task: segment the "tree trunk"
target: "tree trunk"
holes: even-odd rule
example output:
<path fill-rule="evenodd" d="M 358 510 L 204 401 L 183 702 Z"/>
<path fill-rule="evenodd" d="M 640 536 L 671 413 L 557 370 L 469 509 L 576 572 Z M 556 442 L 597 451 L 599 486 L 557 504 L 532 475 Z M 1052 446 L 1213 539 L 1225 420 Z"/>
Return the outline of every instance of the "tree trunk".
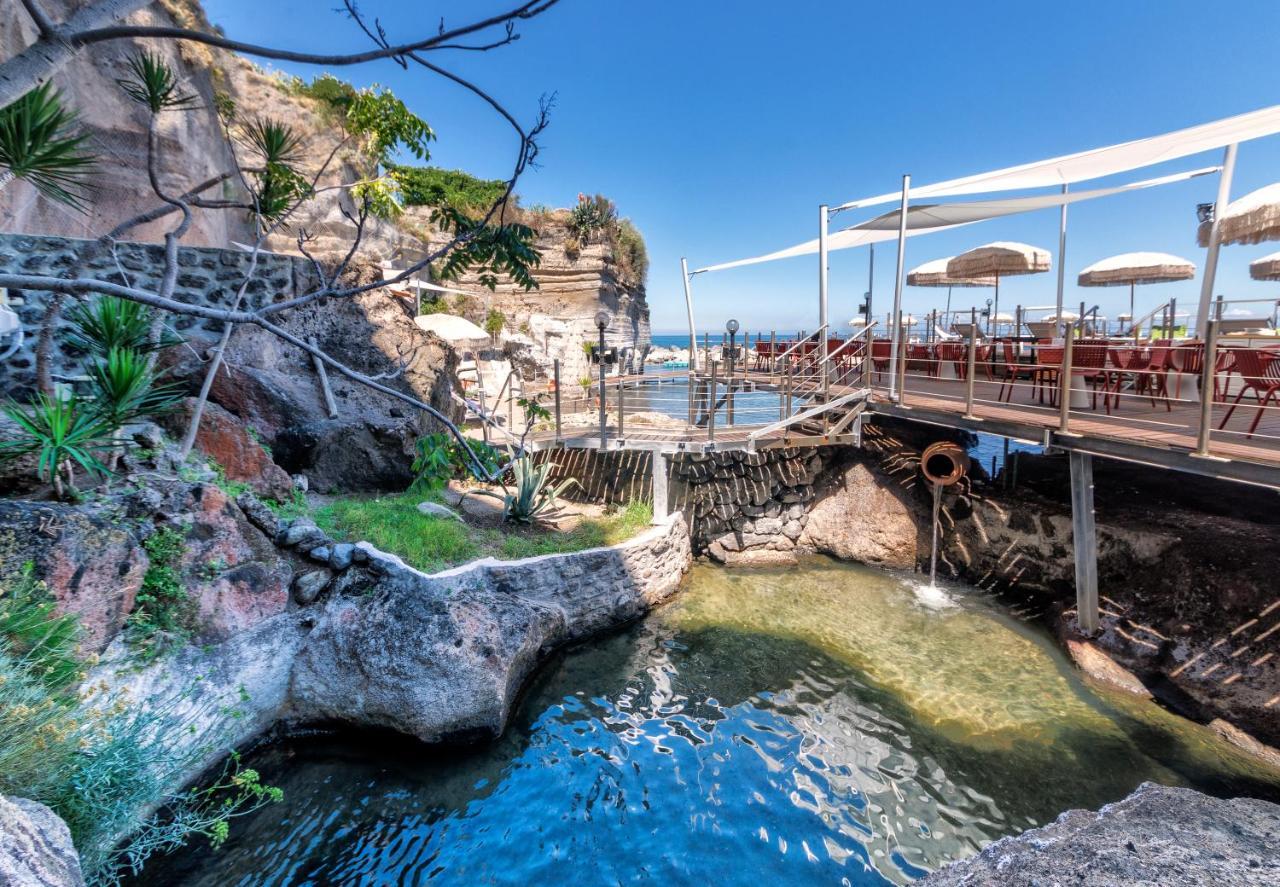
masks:
<path fill-rule="evenodd" d="M 76 56 L 81 50 L 61 37 L 42 37 L 21 52 L 0 64 L 0 107 L 6 106 L 48 80 Z M 97 0 L 83 8 L 58 28 L 59 34 L 71 34 L 112 24 L 134 12 L 151 4 L 154 0 Z"/>
<path fill-rule="evenodd" d="M 52 292 L 49 303 L 42 319 L 36 349 L 36 384 L 39 391 L 49 396 L 53 396 L 52 365 L 52 353 L 54 333 L 61 315 L 61 308 L 65 295 L 61 292 Z"/>

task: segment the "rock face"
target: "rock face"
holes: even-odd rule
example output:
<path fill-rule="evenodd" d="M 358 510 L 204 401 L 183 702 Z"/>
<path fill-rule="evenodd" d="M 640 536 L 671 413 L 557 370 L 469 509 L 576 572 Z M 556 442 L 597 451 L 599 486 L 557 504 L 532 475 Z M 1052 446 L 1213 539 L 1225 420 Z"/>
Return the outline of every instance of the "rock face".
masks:
<path fill-rule="evenodd" d="M 82 644 L 87 651 L 100 651 L 125 623 L 149 563 L 139 537 L 105 509 L 16 500 L 0 500 L 0 580 L 13 580 L 29 561 L 34 564 L 35 574 L 44 581 L 63 612 L 76 614 L 80 619 Z"/>
<path fill-rule="evenodd" d="M 83 887 L 84 883 L 78 858 L 67 825 L 47 806 L 28 800 L 0 795 L 0 887 Z"/>
<path fill-rule="evenodd" d="M 376 575 L 367 596 L 332 598 L 300 651 L 292 674 L 292 716 L 303 722 L 339 722 L 391 728 L 428 742 L 496 735 L 503 729 L 518 690 L 543 651 L 633 618 L 674 593 L 691 558 L 686 527 L 680 515 L 621 546 L 565 555 L 551 555 L 512 562 L 486 560 L 429 577 L 378 551 L 362 546 Z"/>
<path fill-rule="evenodd" d="M 923 887 L 1030 887 L 1037 885 L 1097 884 L 1112 887 L 1201 887 L 1205 885 L 1273 885 L 1280 882 L 1280 806 L 1255 799 L 1218 800 L 1189 790 L 1146 783 L 1125 799 L 1096 812 L 1070 810 L 1049 826 L 997 841 L 976 856 L 950 865 L 918 882 Z"/>
<path fill-rule="evenodd" d="M 903 492 L 899 485 L 877 473 L 867 464 L 857 463 L 850 466 L 820 489 L 818 500 L 810 512 L 800 543 L 808 548 L 846 560 L 898 569 L 913 569 L 921 557 L 928 558 L 927 538 L 921 546 L 919 527 L 927 525 L 928 518 L 914 497 Z"/>
<path fill-rule="evenodd" d="M 195 447 L 222 467 L 228 480 L 246 483 L 259 495 L 278 501 L 285 501 L 291 495 L 293 484 L 290 475 L 274 463 L 261 444 L 249 431 L 245 423 L 216 403 L 206 402 L 195 441 Z M 166 426 L 175 437 L 184 433 L 194 408 L 195 398 L 187 398 L 180 411 L 166 418 Z"/>

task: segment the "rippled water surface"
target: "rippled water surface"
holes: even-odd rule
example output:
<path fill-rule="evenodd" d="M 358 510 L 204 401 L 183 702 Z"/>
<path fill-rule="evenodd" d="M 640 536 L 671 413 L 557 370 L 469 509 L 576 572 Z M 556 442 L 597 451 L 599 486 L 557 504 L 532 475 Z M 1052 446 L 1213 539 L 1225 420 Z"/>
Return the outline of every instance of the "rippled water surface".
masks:
<path fill-rule="evenodd" d="M 1051 820 L 1064 809 L 1116 801 L 1144 780 L 1192 785 L 1214 793 L 1280 797 L 1280 780 L 1196 726 L 1129 698 L 1098 695 L 1081 683 L 1046 636 L 1003 615 L 977 592 L 954 588 L 926 593 L 902 577 L 816 560 L 797 570 L 694 569 L 682 598 L 629 629 L 560 656 L 538 674 L 505 738 L 470 754 L 404 747 L 381 739 L 301 739 L 259 754 L 251 763 L 285 791 L 286 801 L 233 824 L 232 837 L 218 853 L 197 847 L 152 863 L 141 883 L 194 885 L 380 884 L 902 884 L 1009 833 Z"/>

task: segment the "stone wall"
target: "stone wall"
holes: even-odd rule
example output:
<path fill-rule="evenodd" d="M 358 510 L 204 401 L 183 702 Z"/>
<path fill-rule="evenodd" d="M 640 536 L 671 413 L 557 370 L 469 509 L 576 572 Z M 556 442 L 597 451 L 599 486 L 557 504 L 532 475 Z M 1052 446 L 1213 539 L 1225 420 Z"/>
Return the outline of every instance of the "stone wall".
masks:
<path fill-rule="evenodd" d="M 97 250 L 95 241 L 71 238 L 17 234 L 0 234 L 0 272 L 62 277 L 71 276 L 83 261 L 83 274 L 105 280 L 146 288 L 157 288 L 164 268 L 162 245 L 121 242 L 113 252 Z M 251 256 L 243 250 L 184 247 L 179 250 L 179 273 L 175 297 L 187 304 L 229 309 L 248 272 Z M 252 309 L 308 291 L 316 282 L 309 263 L 299 257 L 260 253 L 254 276 L 247 289 L 242 308 Z M 34 383 L 35 349 L 41 321 L 49 294 L 16 290 L 9 295 L 24 300 L 16 309 L 27 337 L 21 351 L 0 365 L 0 390 L 15 395 Z M 174 318 L 174 326 L 184 337 L 214 340 L 223 328 L 220 321 L 190 317 Z M 58 353 L 54 373 L 76 374 L 79 358 L 64 342 L 65 335 L 54 335 Z M 65 313 L 61 330 L 66 329 Z"/>

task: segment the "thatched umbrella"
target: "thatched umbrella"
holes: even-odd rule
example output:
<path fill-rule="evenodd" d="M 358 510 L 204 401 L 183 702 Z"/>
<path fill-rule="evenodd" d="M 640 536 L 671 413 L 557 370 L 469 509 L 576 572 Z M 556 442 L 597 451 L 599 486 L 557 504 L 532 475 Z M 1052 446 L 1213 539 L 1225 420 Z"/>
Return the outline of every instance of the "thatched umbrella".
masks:
<path fill-rule="evenodd" d="M 418 316 L 414 318 L 416 325 L 424 331 L 433 333 L 452 345 L 459 346 L 483 346 L 492 342 L 492 337 L 483 329 L 465 318 L 449 314 L 437 313 Z"/>
<path fill-rule="evenodd" d="M 1254 191 L 1230 203 L 1222 213 L 1219 223 L 1219 242 L 1224 245 L 1244 243 L 1254 244 L 1269 240 L 1280 239 L 1280 182 Z M 1205 221 L 1200 224 L 1197 234 L 1198 246 L 1208 247 L 1212 221 Z"/>
<path fill-rule="evenodd" d="M 1078 274 L 1078 285 L 1088 287 L 1128 285 L 1130 289 L 1129 318 L 1131 324 L 1134 317 L 1136 285 L 1194 279 L 1196 271 L 1195 263 L 1170 254 L 1154 252 L 1134 252 L 1109 257 L 1091 265 Z"/>
<path fill-rule="evenodd" d="M 950 317 L 951 292 L 952 287 L 991 287 L 996 285 L 996 279 L 990 276 L 969 278 L 950 276 L 947 272 L 947 265 L 955 257 L 946 257 L 922 264 L 909 272 L 906 279 L 907 285 L 926 287 L 947 287 L 947 297 L 944 317 Z"/>
<path fill-rule="evenodd" d="M 946 273 L 954 277 L 975 278 L 990 276 L 994 278 L 994 302 L 992 310 L 993 317 L 999 313 L 999 283 L 1002 276 L 1049 272 L 1051 265 L 1050 253 L 1046 250 L 1026 244 L 1014 242 L 995 242 L 972 249 L 949 260 L 946 267 Z"/>
<path fill-rule="evenodd" d="M 1280 251 L 1263 257 L 1252 262 L 1249 267 L 1251 278 L 1255 280 L 1269 281 L 1280 280 Z"/>

